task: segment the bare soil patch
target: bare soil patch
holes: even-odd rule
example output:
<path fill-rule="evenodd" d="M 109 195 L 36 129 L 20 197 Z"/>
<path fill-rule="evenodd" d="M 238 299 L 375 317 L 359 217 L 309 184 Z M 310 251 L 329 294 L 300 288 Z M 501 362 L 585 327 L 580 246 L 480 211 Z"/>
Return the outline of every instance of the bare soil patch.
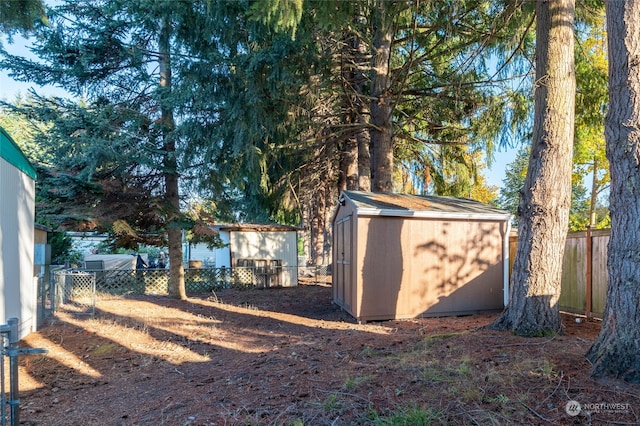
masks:
<path fill-rule="evenodd" d="M 25 338 L 23 346 L 48 348 L 49 354 L 20 357 L 21 423 L 28 425 L 271 425 L 518 424 L 640 424 L 640 388 L 616 381 L 598 382 L 588 376 L 589 365 L 584 356 L 599 331 L 599 322 L 576 322 L 573 316 L 564 316 L 564 335 L 527 339 L 483 328 L 495 318 L 496 314 L 360 324 L 331 303 L 331 287 L 304 285 L 294 288 L 255 290 L 225 290 L 179 301 L 163 297 L 142 296 L 99 301 L 95 317 L 82 317 L 60 312 L 43 329 Z M 572 399 L 589 409 L 570 417 L 565 408 Z"/>

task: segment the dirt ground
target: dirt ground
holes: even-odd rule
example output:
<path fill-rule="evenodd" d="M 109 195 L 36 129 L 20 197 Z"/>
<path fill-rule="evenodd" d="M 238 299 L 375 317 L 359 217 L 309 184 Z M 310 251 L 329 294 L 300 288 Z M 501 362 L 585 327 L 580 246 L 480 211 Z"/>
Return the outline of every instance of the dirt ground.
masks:
<path fill-rule="evenodd" d="M 332 304 L 330 286 L 303 285 L 296 288 L 253 290 L 224 290 L 178 301 L 163 297 L 144 296 L 98 301 L 95 318 L 58 312 L 45 327 L 24 339 L 23 346 L 46 348 L 49 354 L 24 356 L 20 360 L 21 423 L 28 425 L 395 425 L 434 424 L 640 424 L 640 388 L 616 381 L 596 382 L 588 376 L 589 365 L 584 356 L 599 331 L 599 322 L 576 322 L 573 316 L 564 316 L 565 335 L 527 339 L 482 328 L 493 320 L 497 314 L 357 324 L 355 320 Z M 569 400 L 578 402 L 583 410 L 568 410 Z"/>

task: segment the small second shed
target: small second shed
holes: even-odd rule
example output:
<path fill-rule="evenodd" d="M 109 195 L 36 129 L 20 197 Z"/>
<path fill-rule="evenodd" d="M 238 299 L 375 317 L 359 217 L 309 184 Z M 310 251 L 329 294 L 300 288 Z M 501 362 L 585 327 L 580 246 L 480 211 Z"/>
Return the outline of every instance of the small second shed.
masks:
<path fill-rule="evenodd" d="M 259 285 L 266 287 L 289 287 L 298 285 L 297 262 L 297 234 L 298 228 L 292 226 L 276 224 L 260 224 L 239 223 L 235 224 L 221 224 L 214 227 L 225 247 L 212 250 L 202 243 L 192 246 L 187 246 L 187 260 L 192 261 L 200 261 L 206 266 L 220 268 L 255 268 Z"/>
<path fill-rule="evenodd" d="M 333 230 L 333 301 L 361 321 L 470 314 L 482 311 L 499 310 L 504 307 L 508 293 L 508 240 L 511 217 L 509 213 L 472 200 L 446 197 L 343 191 L 332 220 Z"/>

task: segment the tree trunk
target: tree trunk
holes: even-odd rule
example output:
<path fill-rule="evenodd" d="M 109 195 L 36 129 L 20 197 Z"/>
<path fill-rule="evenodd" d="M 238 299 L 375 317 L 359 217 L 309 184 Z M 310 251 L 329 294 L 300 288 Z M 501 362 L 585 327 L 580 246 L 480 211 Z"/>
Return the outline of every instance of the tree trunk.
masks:
<path fill-rule="evenodd" d="M 351 136 L 346 139 L 342 145 L 340 161 L 340 174 L 338 182 L 338 192 L 346 189 L 351 190 L 358 189 L 358 165 L 357 161 L 358 155 L 358 146 L 357 141 L 354 136 Z"/>
<path fill-rule="evenodd" d="M 358 173 L 358 180 L 356 189 L 367 191 L 371 190 L 370 144 L 370 133 L 368 124 L 370 112 L 368 98 L 365 94 L 367 86 L 367 78 L 364 72 L 367 54 L 368 50 L 367 45 L 360 36 L 354 36 L 355 65 L 354 76 L 354 91 L 356 92 L 355 105 L 357 121 L 356 136 L 358 155 L 357 161 Z"/>
<path fill-rule="evenodd" d="M 605 132 L 611 179 L 610 197 L 611 235 L 608 247 L 608 283 L 607 298 L 600 335 L 586 356 L 592 363 L 591 374 L 596 377 L 613 377 L 640 384 L 640 261 L 640 240 L 637 234 L 640 226 L 640 0 L 609 0 L 606 4 L 609 64 L 609 110 L 605 122 Z"/>
<path fill-rule="evenodd" d="M 173 135 L 175 124 L 172 108 L 166 102 L 171 90 L 171 70 L 170 41 L 171 25 L 167 17 L 163 18 L 159 42 L 159 64 L 161 99 L 161 114 L 164 140 L 163 145 L 164 157 L 163 161 L 165 188 L 165 198 L 169 208 L 169 216 L 167 220 L 168 232 L 168 247 L 170 266 L 170 275 L 169 292 L 171 296 L 177 299 L 186 299 L 182 253 L 182 233 L 179 224 L 180 214 L 178 176 L 175 140 Z"/>
<path fill-rule="evenodd" d="M 317 190 L 316 196 L 312 205 L 311 232 L 311 260 L 314 265 L 325 264 L 324 254 L 325 236 L 325 206 L 326 194 L 323 187 L 319 187 Z"/>
<path fill-rule="evenodd" d="M 371 175 L 370 152 L 371 139 L 369 130 L 365 126 L 367 120 L 362 114 L 359 118 L 360 123 L 362 127 L 361 128 L 356 136 L 358 144 L 358 189 L 364 191 L 371 191 Z"/>
<path fill-rule="evenodd" d="M 391 192 L 393 188 L 393 143 L 391 119 L 392 113 L 392 107 L 390 65 L 390 61 L 392 37 L 392 19 L 386 12 L 385 0 L 377 0 L 374 5 L 373 16 L 374 34 L 373 38 L 371 96 L 370 112 L 371 116 L 371 145 L 373 153 L 371 177 L 372 181 L 371 185 L 374 192 Z"/>
<path fill-rule="evenodd" d="M 365 93 L 366 87 L 366 77 L 363 71 L 366 66 L 367 47 L 360 35 L 360 31 L 349 29 L 343 44 L 341 67 L 343 91 L 343 116 L 348 129 L 348 136 L 342 146 L 341 153 L 340 176 L 337 190 L 361 190 L 370 191 L 371 187 L 370 178 L 370 160 L 369 147 L 370 139 L 368 125 L 368 97 Z M 361 13 L 358 9 L 354 14 L 353 25 L 356 29 L 362 27 Z"/>
<path fill-rule="evenodd" d="M 358 189 L 358 142 L 356 136 L 358 119 L 357 104 L 358 95 L 355 82 L 356 55 L 354 54 L 355 34 L 350 34 L 345 37 L 342 45 L 341 58 L 341 69 L 343 101 L 343 113 L 342 115 L 347 133 L 341 145 L 340 154 L 340 171 L 338 183 L 338 192 L 347 189 L 351 190 Z"/>
<path fill-rule="evenodd" d="M 574 72 L 574 43 L 573 26 L 575 0 L 550 0 L 536 2 L 536 77 L 534 123 L 534 131 L 527 175 L 519 205 L 519 215 L 518 244 L 510 284 L 509 305 L 492 326 L 496 329 L 510 329 L 518 335 L 535 336 L 559 332 L 562 328 L 558 304 L 561 286 L 562 260 L 568 224 L 571 190 L 572 151 L 574 136 L 575 77 Z"/>

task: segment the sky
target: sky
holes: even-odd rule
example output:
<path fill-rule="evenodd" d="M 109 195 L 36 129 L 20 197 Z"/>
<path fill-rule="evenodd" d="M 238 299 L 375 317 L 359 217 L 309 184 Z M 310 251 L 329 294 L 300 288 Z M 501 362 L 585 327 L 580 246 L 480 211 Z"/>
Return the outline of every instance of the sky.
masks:
<path fill-rule="evenodd" d="M 32 83 L 27 83 L 16 81 L 9 76 L 8 72 L 4 70 L 0 70 L 0 100 L 12 102 L 17 94 L 26 95 L 30 88 L 36 89 L 39 93 L 44 95 L 55 94 L 59 94 L 63 91 L 52 86 L 41 87 Z M 0 36 L 0 42 L 5 49 L 11 54 L 15 54 L 27 57 L 34 58 L 34 57 L 27 48 L 28 41 L 20 36 L 16 35 L 13 39 L 13 43 L 9 44 L 4 36 Z"/>
<path fill-rule="evenodd" d="M 42 95 L 62 95 L 64 92 L 59 89 L 52 86 L 41 87 L 32 83 L 18 82 L 11 78 L 6 71 L 0 69 L 0 100 L 9 102 L 13 101 L 18 94 L 26 95 L 31 87 Z M 494 155 L 494 161 L 491 167 L 484 171 L 488 186 L 493 186 L 502 187 L 505 171 L 508 164 L 513 161 L 517 153 L 517 149 L 511 148 L 499 148 Z M 21 37 L 15 36 L 12 44 L 8 44 L 4 37 L 0 38 L 0 42 L 9 53 L 13 54 L 17 54 L 28 57 L 33 57 L 27 48 L 29 42 Z"/>
<path fill-rule="evenodd" d="M 506 169 L 509 163 L 513 162 L 518 152 L 518 148 L 500 148 L 494 154 L 494 161 L 491 167 L 484 172 L 488 185 L 502 187 L 506 173 Z"/>
<path fill-rule="evenodd" d="M 18 82 L 9 77 L 8 73 L 5 71 L 0 71 L 0 99 L 4 101 L 11 102 L 15 97 L 19 93 L 25 95 L 30 88 L 38 89 L 38 86 L 28 83 Z"/>

